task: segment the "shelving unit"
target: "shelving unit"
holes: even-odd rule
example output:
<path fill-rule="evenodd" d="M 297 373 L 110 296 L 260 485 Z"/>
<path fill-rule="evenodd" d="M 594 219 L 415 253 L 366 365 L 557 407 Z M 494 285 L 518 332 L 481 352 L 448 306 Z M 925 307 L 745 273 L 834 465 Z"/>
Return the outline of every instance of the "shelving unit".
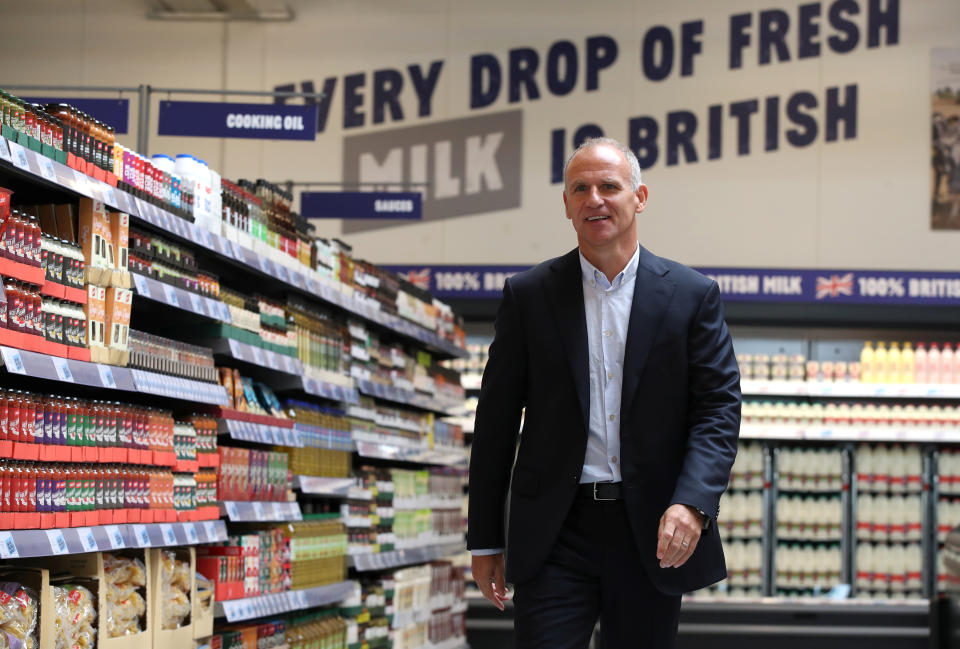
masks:
<path fill-rule="evenodd" d="M 353 453 L 358 463 L 372 460 L 377 467 L 464 467 L 467 460 L 463 448 L 410 442 L 400 436 L 425 432 L 397 417 L 395 409 L 415 413 L 431 423 L 460 406 L 442 392 L 428 393 L 413 382 L 399 379 L 391 384 L 365 376 L 333 372 L 304 364 L 300 358 L 230 337 L 190 337 L 192 327 L 236 324 L 226 302 L 134 272 L 131 276 L 133 286 L 132 321 L 171 338 L 210 347 L 218 364 L 237 369 L 279 393 L 342 412 L 358 409 L 357 430 L 338 430 L 230 409 L 231 399 L 223 386 L 142 370 L 71 359 L 0 345 L 5 374 L 27 376 L 44 390 L 99 389 L 147 397 L 147 403 L 215 418 L 219 439 L 238 448 L 268 450 L 278 447 L 305 451 L 315 448 Z M 22 147 L 0 148 L 0 184 L 50 197 L 50 202 L 71 202 L 86 196 L 129 215 L 131 226 L 192 250 L 204 269 L 217 273 L 225 286 L 256 286 L 257 292 L 273 299 L 295 295 L 347 322 L 357 334 L 368 329 L 384 339 L 440 359 L 465 356 L 465 351 L 430 330 L 382 310 L 376 301 L 299 264 L 295 259 L 268 254 L 210 232 L 151 203 Z M 216 508 L 223 520 L 159 523 L 140 523 L 0 532 L 0 559 L 132 548 L 184 546 L 219 542 L 255 523 L 333 520 L 334 514 L 315 515 L 342 500 L 373 503 L 375 490 L 360 487 L 357 477 L 296 476 L 293 483 L 297 500 L 261 501 L 221 500 Z M 465 551 L 462 533 L 442 536 L 428 535 L 417 541 L 402 539 L 393 550 L 349 556 L 350 578 L 332 584 L 217 602 L 215 614 L 233 623 L 336 604 L 359 591 L 359 581 L 381 572 L 447 558 Z M 377 516 L 343 516 L 345 528 L 365 527 L 374 533 L 384 521 Z M 431 649 L 458 649 L 461 639 Z M 355 342 L 356 358 L 370 354 Z M 98 461 L 95 447 L 88 454 L 83 461 Z"/>

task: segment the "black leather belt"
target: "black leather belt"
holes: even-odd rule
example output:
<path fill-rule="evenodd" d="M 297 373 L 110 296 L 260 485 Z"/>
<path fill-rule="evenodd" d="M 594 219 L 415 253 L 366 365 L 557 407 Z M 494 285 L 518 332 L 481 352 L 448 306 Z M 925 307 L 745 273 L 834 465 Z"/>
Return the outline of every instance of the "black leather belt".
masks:
<path fill-rule="evenodd" d="M 581 483 L 576 492 L 578 500 L 614 501 L 623 499 L 623 482 L 594 482 L 592 483 Z"/>

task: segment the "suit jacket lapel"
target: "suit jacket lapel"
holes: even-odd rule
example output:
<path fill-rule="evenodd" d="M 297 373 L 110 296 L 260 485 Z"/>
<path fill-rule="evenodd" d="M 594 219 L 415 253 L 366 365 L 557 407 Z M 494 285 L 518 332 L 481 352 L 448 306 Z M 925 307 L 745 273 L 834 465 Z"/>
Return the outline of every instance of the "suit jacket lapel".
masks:
<path fill-rule="evenodd" d="M 668 271 L 667 267 L 656 257 L 641 246 L 632 307 L 628 327 L 624 358 L 623 383 L 621 397 L 621 422 L 630 411 L 649 352 L 660 329 L 664 315 L 675 290 L 675 284 L 665 277 Z"/>
<path fill-rule="evenodd" d="M 585 431 L 589 429 L 589 378 L 586 322 L 583 298 L 582 276 L 578 250 L 574 249 L 571 253 L 557 259 L 551 267 L 553 273 L 552 277 L 544 282 L 545 293 L 552 308 L 556 326 L 563 340 L 567 358 L 572 372 L 581 409 Z"/>

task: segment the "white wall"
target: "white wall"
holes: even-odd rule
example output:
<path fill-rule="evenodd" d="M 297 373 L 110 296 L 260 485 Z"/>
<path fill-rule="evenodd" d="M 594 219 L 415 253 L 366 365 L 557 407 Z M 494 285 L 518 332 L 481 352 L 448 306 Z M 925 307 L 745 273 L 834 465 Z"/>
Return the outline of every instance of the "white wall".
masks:
<path fill-rule="evenodd" d="M 345 235 L 362 257 L 381 263 L 532 263 L 573 248 L 574 236 L 562 213 L 561 187 L 550 183 L 550 131 L 559 127 L 571 131 L 584 122 L 598 123 L 611 136 L 626 139 L 628 119 L 649 114 L 664 126 L 667 111 L 691 110 L 700 120 L 696 144 L 700 162 L 665 166 L 663 157 L 645 173 L 651 203 L 638 222 L 642 242 L 656 252 L 698 266 L 866 268 L 957 270 L 960 232 L 930 230 L 930 49 L 959 46 L 960 4 L 955 0 L 900 0 L 899 44 L 869 49 L 863 41 L 867 0 L 858 1 L 861 44 L 849 54 L 835 54 L 826 47 L 828 2 L 822 2 L 821 57 L 795 61 L 797 0 L 725 0 L 721 2 L 618 0 L 590 3 L 561 0 L 506 1 L 416 0 L 289 2 L 298 16 L 292 23 L 203 23 L 147 21 L 147 2 L 33 0 L 29 2 L 0 1 L 5 37 L 0 42 L 0 86 L 29 83 L 216 88 L 268 90 L 279 84 L 338 77 L 326 130 L 311 144 L 150 136 L 150 152 L 194 152 L 228 177 L 341 181 L 343 138 L 516 109 L 523 111 L 520 207 Z M 429 117 L 420 118 L 408 78 L 402 98 L 405 120 L 342 129 L 343 75 L 438 61 L 444 61 Z M 793 149 L 782 137 L 788 125 L 781 106 L 780 149 L 763 152 L 763 99 L 779 95 L 782 104 L 797 90 L 808 90 L 823 101 L 825 87 L 858 84 L 857 138 L 825 143 L 821 108 L 813 112 L 822 131 L 811 146 Z M 470 56 L 489 51 L 505 63 L 509 48 L 533 47 L 541 56 L 540 100 L 508 103 L 504 89 L 494 105 L 470 110 Z M 676 30 L 683 21 L 703 19 L 702 49 L 692 76 L 649 82 L 641 71 L 641 41 L 651 26 L 661 24 Z M 759 98 L 762 112 L 752 119 L 751 155 L 737 156 L 733 120 L 725 115 L 722 158 L 707 161 L 707 106 Z M 757 11 L 776 8 L 785 10 L 794 23 L 787 39 L 794 61 L 757 65 Z M 571 95 L 555 97 L 546 92 L 542 69 L 549 45 L 564 38 L 580 49 L 580 81 Z M 620 45 L 617 63 L 600 73 L 600 89 L 594 93 L 583 90 L 583 47 L 586 36 L 609 34 Z M 745 48 L 743 70 L 728 67 L 729 15 L 753 11 L 753 47 Z M 320 233 L 340 235 L 340 222 L 321 223 Z M 365 112 L 369 113 L 370 80 L 367 76 Z M 156 133 L 156 97 L 150 133 Z M 121 140 L 134 145 L 135 133 Z"/>

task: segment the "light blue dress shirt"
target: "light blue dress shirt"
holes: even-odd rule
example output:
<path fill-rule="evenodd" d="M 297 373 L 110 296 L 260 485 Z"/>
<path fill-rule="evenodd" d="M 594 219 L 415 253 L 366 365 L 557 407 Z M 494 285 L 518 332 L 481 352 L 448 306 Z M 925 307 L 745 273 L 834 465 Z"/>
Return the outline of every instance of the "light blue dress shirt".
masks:
<path fill-rule="evenodd" d="M 580 483 L 621 481 L 620 456 L 620 412 L 624 355 L 639 258 L 639 246 L 624 269 L 610 281 L 580 253 L 588 348 L 590 418 L 586 451 Z"/>
<path fill-rule="evenodd" d="M 621 482 L 620 457 L 620 411 L 624 355 L 639 258 L 639 245 L 625 267 L 611 282 L 580 253 L 580 259 L 588 344 L 589 390 L 590 413 L 587 445 L 580 482 Z M 472 555 L 488 555 L 504 552 L 500 549 L 472 549 Z"/>

